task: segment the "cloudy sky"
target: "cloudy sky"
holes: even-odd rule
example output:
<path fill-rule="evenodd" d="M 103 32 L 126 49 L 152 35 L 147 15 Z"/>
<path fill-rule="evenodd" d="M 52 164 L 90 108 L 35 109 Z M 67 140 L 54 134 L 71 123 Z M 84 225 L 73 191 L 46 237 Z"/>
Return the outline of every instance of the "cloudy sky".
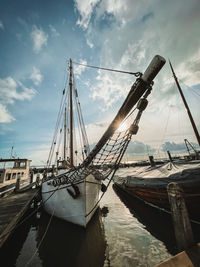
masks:
<path fill-rule="evenodd" d="M 154 55 L 159 54 L 171 60 L 184 92 L 199 130 L 200 127 L 200 110 L 199 106 L 200 92 L 200 0 L 166 0 L 88 0 L 26 1 L 0 0 L 0 147 L 0 157 L 10 157 L 11 146 L 14 146 L 14 155 L 31 158 L 35 164 L 41 164 L 46 161 L 53 134 L 60 102 L 62 91 L 65 85 L 68 58 L 76 61 L 104 67 L 143 72 Z M 155 80 L 153 91 L 149 99 L 149 105 L 142 118 L 138 135 L 133 138 L 129 151 L 129 157 L 142 153 L 161 153 L 169 144 L 170 150 L 179 151 L 185 137 L 191 142 L 196 143 L 191 127 L 167 63 Z M 99 138 L 117 111 L 135 79 L 134 77 L 81 68 L 75 70 L 77 74 L 76 82 L 90 144 L 97 142 Z"/>

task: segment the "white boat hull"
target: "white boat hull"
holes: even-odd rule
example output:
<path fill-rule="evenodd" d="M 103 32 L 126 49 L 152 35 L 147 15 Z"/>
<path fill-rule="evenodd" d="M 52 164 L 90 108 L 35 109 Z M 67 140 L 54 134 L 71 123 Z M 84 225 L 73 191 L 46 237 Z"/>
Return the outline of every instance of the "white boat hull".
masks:
<path fill-rule="evenodd" d="M 85 227 L 92 217 L 94 213 L 98 206 L 97 203 L 99 199 L 99 195 L 101 188 L 101 181 L 96 180 L 94 176 L 90 173 L 84 180 L 80 182 L 74 183 L 79 189 L 80 193 L 75 199 L 71 196 L 67 190 L 68 189 L 74 193 L 74 189 L 71 185 L 67 184 L 58 186 L 54 186 L 48 181 L 43 182 L 42 187 L 42 197 L 45 211 L 51 215 L 55 216 L 59 218 L 78 225 Z"/>

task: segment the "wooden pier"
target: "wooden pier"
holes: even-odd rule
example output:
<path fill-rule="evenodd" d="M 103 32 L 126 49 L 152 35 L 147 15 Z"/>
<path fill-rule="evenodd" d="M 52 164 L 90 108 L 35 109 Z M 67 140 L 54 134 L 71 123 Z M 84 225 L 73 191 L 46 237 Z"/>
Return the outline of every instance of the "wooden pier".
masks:
<path fill-rule="evenodd" d="M 35 197 L 39 194 L 40 189 L 41 188 L 37 187 L 34 189 L 29 189 L 29 190 L 16 193 L 12 193 L 12 194 L 6 197 L 0 199 L 0 249 L 10 235 L 14 230 L 16 226 L 18 223 L 30 206 L 31 203 Z"/>

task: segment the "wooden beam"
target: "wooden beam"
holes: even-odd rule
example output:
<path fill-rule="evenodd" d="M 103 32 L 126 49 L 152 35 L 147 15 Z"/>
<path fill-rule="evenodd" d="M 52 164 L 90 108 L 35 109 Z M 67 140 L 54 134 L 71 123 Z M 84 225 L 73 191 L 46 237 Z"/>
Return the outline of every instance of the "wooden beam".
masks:
<path fill-rule="evenodd" d="M 168 184 L 167 188 L 168 196 L 171 207 L 172 217 L 173 221 L 176 240 L 179 251 L 185 250 L 193 246 L 194 246 L 194 239 L 190 222 L 189 218 L 188 213 L 183 195 L 183 191 L 181 187 L 176 183 L 172 182 Z"/>

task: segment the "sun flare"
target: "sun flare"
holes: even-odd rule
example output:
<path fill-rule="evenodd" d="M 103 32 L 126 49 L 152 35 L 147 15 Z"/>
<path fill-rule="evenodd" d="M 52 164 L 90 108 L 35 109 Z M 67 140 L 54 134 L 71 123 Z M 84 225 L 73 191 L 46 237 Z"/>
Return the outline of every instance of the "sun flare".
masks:
<path fill-rule="evenodd" d="M 128 127 L 127 122 L 122 122 L 119 126 L 117 130 L 117 131 L 122 132 L 126 130 L 127 130 Z"/>

